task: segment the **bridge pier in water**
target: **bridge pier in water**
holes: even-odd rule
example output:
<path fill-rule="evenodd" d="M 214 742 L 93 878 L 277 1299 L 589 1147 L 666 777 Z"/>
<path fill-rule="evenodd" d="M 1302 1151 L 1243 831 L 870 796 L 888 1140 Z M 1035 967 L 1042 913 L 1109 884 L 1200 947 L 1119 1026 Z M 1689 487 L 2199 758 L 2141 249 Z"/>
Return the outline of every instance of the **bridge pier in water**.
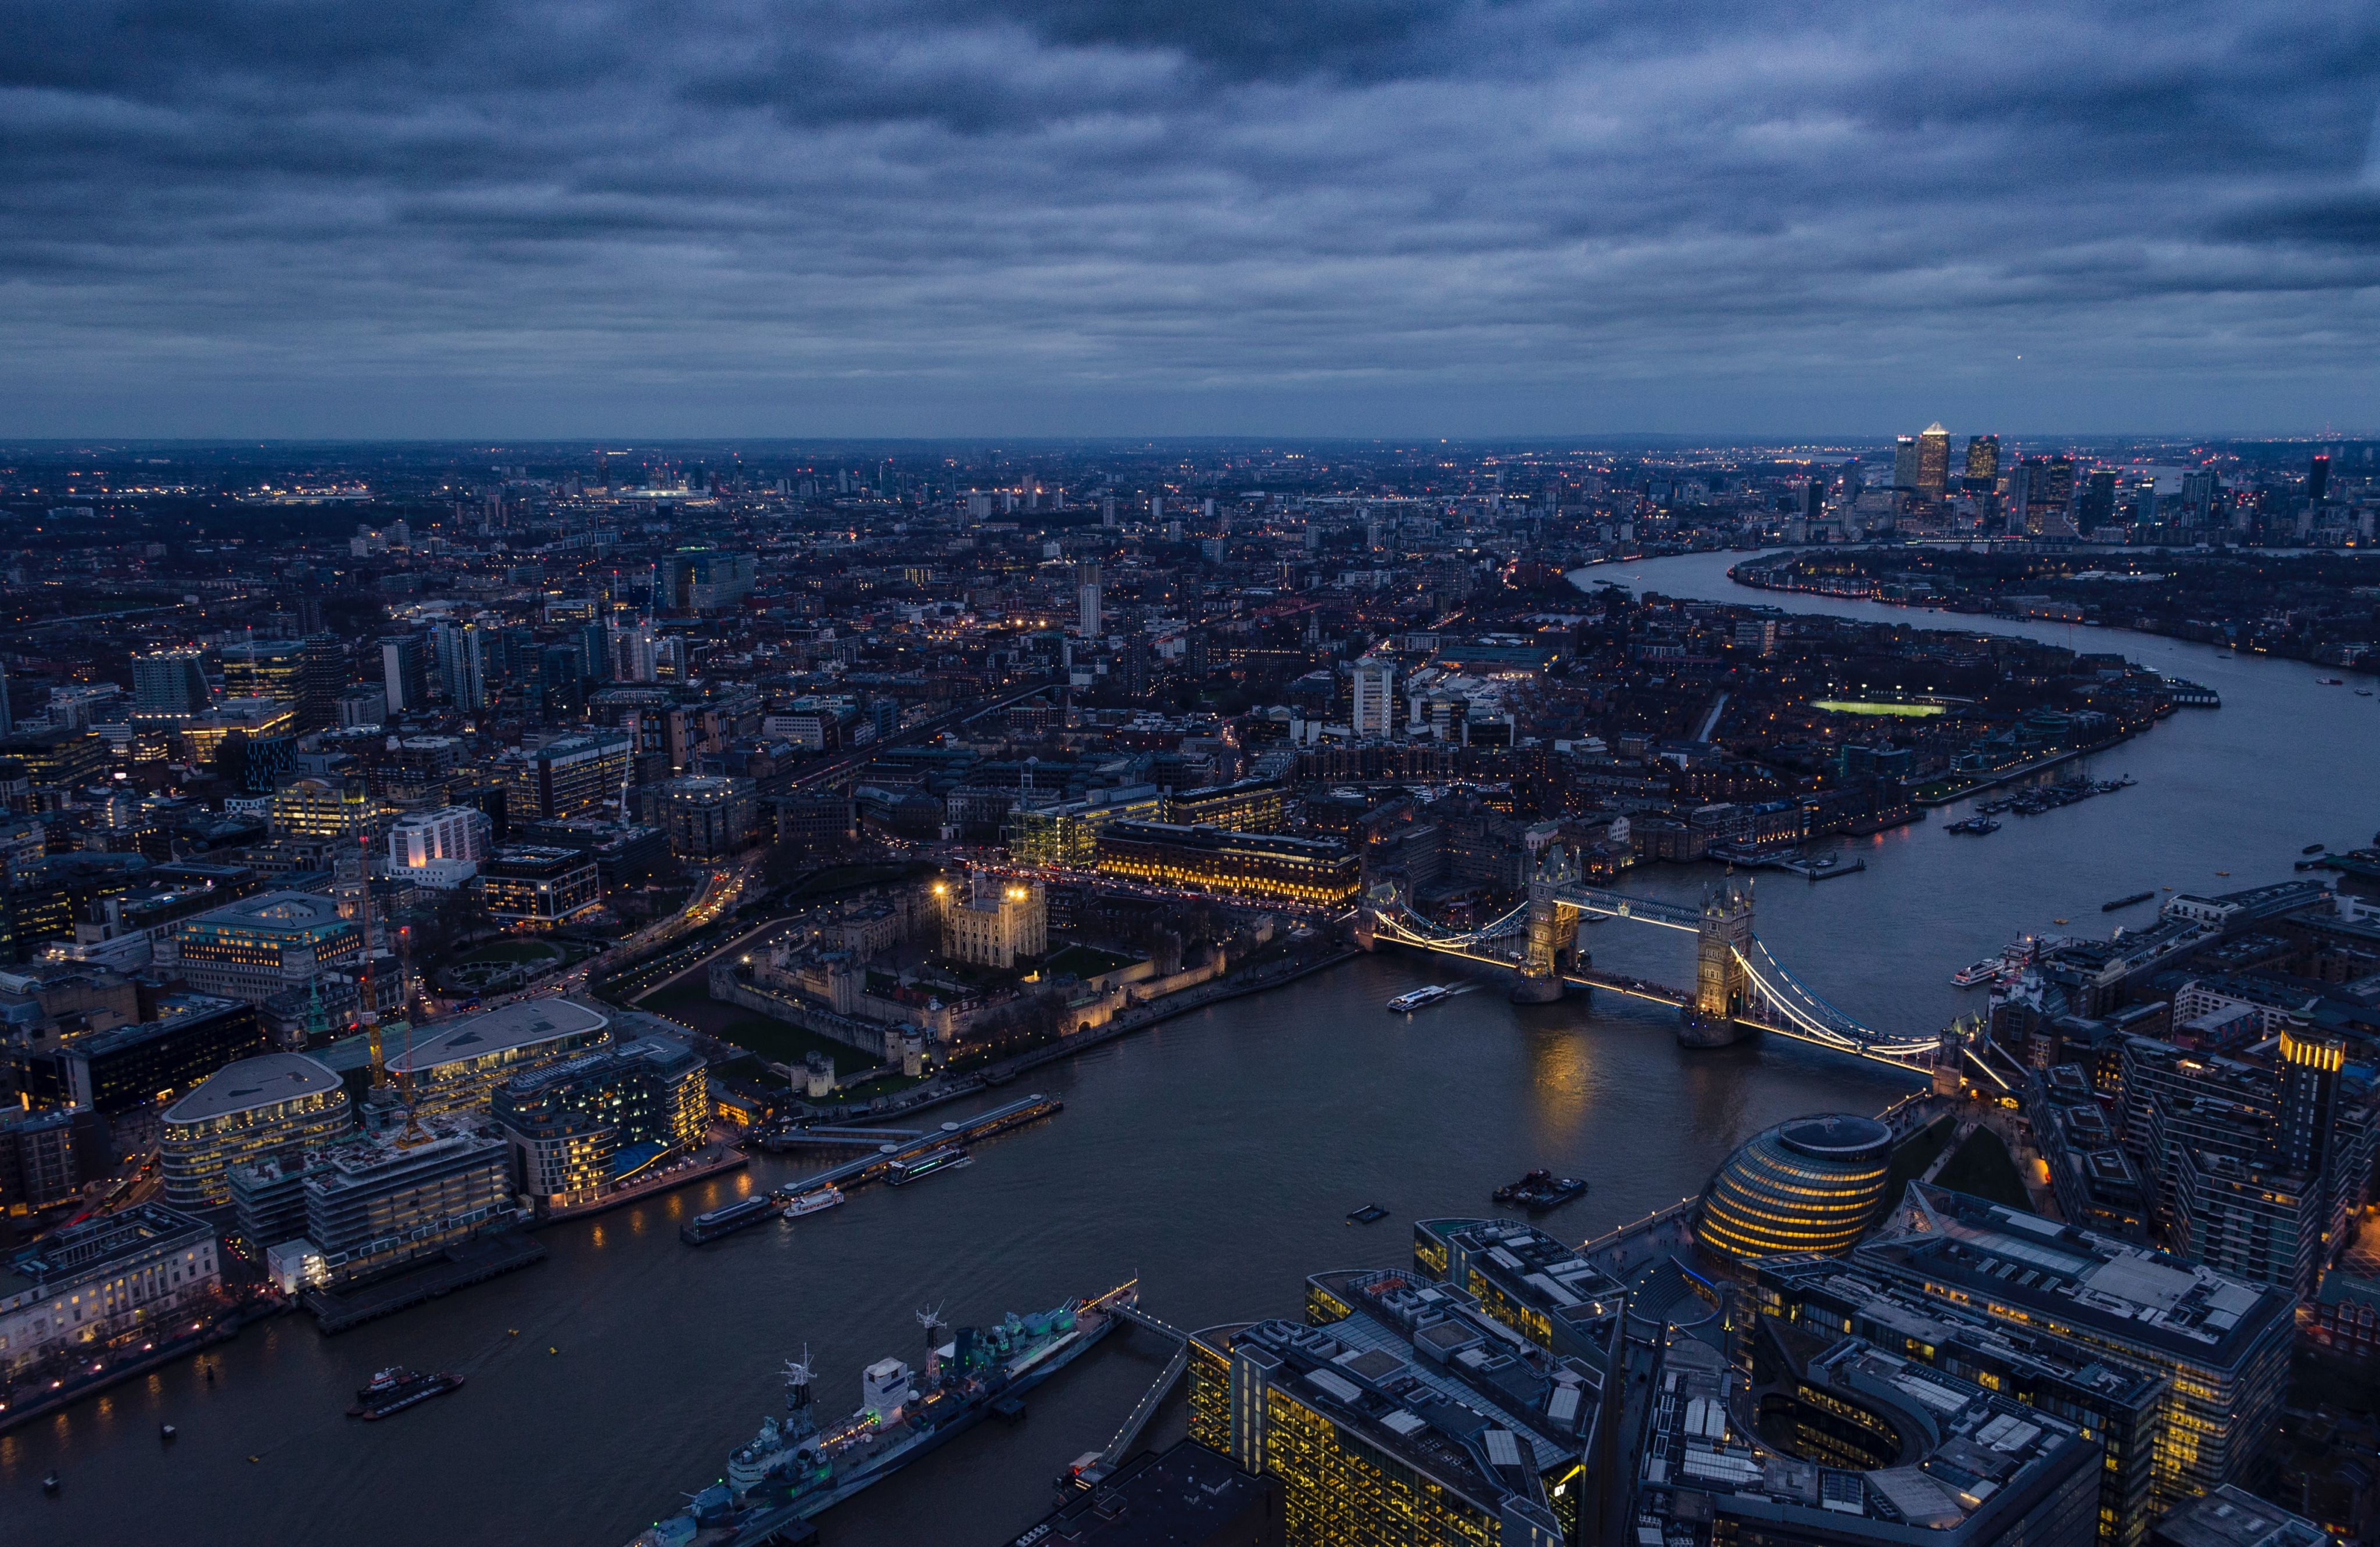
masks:
<path fill-rule="evenodd" d="M 1745 965 L 1754 937 L 1753 897 L 1748 879 L 1740 892 L 1732 878 L 1706 892 L 1697 934 L 1696 982 L 1693 1001 L 1682 1010 L 1678 1034 L 1681 1045 L 1692 1047 L 1721 1047 L 1742 1040 L 1757 1029 L 1745 1019 L 1750 1009 L 1750 975 Z"/>
<path fill-rule="evenodd" d="M 1525 946 L 1510 997 L 1512 1002 L 1523 1004 L 1553 1003 L 1562 998 L 1566 990 L 1560 946 L 1563 909 L 1555 893 L 1575 880 L 1566 845 L 1555 843 L 1542 853 L 1530 883 Z M 1577 916 L 1574 909 L 1570 911 L 1573 929 Z"/>

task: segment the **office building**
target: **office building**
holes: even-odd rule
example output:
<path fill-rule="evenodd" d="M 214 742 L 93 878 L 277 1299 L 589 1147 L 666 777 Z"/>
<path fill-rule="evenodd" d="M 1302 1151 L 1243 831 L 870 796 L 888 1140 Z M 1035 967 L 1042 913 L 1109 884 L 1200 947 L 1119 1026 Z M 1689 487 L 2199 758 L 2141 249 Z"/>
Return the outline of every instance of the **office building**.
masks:
<path fill-rule="evenodd" d="M 942 914 L 942 951 L 955 961 L 1009 970 L 1022 958 L 1038 957 L 1047 952 L 1047 894 L 1040 882 L 1022 883 L 971 874 L 963 887 L 938 881 L 933 891 Z"/>
<path fill-rule="evenodd" d="M 305 647 L 301 641 L 291 639 L 263 639 L 224 646 L 221 650 L 225 697 L 233 699 L 249 698 L 267 699 L 294 707 L 299 702 L 303 684 Z"/>
<path fill-rule="evenodd" d="M 1094 836 L 1095 864 L 1099 873 L 1149 881 L 1157 884 L 1313 905 L 1338 906 L 1355 897 L 1361 887 L 1361 860 L 1342 840 L 1238 832 L 1145 821 L 1118 821 L 1100 828 Z"/>
<path fill-rule="evenodd" d="M 1764 1547 L 1903 1547 L 1921 1541 L 1943 1547 L 2089 1547 L 2095 1540 L 2101 1451 L 2078 1425 L 1856 1337 L 1810 1337 L 1766 1317 L 1752 1328 L 1753 1357 L 1748 1372 L 1692 1336 L 1670 1337 L 1654 1374 L 1659 1396 L 1648 1405 L 1632 1523 L 1635 1541 L 1679 1547 L 1759 1543 Z"/>
<path fill-rule="evenodd" d="M 2331 458 L 2327 453 L 2317 453 L 2311 459 L 2306 487 L 2307 499 L 2311 504 L 2322 504 L 2327 498 Z"/>
<path fill-rule="evenodd" d="M 133 695 L 132 718 L 137 725 L 179 725 L 205 712 L 212 698 L 203 668 L 203 653 L 195 649 L 164 649 L 132 657 Z"/>
<path fill-rule="evenodd" d="M 392 824 L 388 836 L 389 864 L 394 871 L 415 873 L 432 886 L 450 887 L 475 876 L 478 864 L 486 858 L 492 847 L 492 822 L 485 812 L 474 807 L 450 805 L 429 811 L 404 814 Z"/>
<path fill-rule="evenodd" d="M 1919 445 L 1916 436 L 1901 435 L 1896 438 L 1892 479 L 1892 487 L 1914 491 L 1917 488 L 1919 477 Z"/>
<path fill-rule="evenodd" d="M 725 859 L 747 846 L 752 834 L 756 810 L 751 780 L 737 778 L 701 776 L 673 779 L 662 788 L 658 807 L 671 852 L 683 860 L 711 861 Z"/>
<path fill-rule="evenodd" d="M 2097 1537 L 2103 1547 L 2137 1547 L 2146 1530 L 2168 1377 L 2108 1362 L 2042 1327 L 1993 1319 L 1980 1310 L 1926 1295 L 1830 1256 L 1765 1257 L 1756 1265 L 1743 1302 L 1759 1318 L 1776 1319 L 1817 1340 L 1850 1336 L 2067 1420 L 2104 1448 L 2097 1510 Z M 1731 1326 L 1733 1360 L 1742 1370 L 1753 1367 L 1752 1319 L 1738 1317 Z"/>
<path fill-rule="evenodd" d="M 1390 660 L 1368 656 L 1355 662 L 1352 670 L 1351 729 L 1356 736 L 1389 736 L 1394 734 L 1398 706 L 1395 691 L 1395 667 Z"/>
<path fill-rule="evenodd" d="M 216 1231 L 203 1221 L 156 1203 L 141 1203 L 68 1226 L 0 1262 L 0 1377 L 12 1380 L 63 1354 L 94 1350 L 140 1335 L 176 1335 L 190 1330 L 178 1314 L 205 1305 L 221 1284 Z"/>
<path fill-rule="evenodd" d="M 1475 1547 L 1564 1547 L 1596 1538 L 1581 1479 L 1592 1467 L 1600 1374 L 1591 1364 L 1527 1344 L 1462 1292 L 1413 1273 L 1390 1269 L 1318 1274 L 1306 1281 L 1306 1326 L 1275 1319 L 1199 1332 L 1189 1342 L 1190 1438 L 1281 1486 L 1286 1542 L 1294 1547 L 1377 1541 Z"/>
<path fill-rule="evenodd" d="M 513 1077 L 604 1045 L 611 1037 L 609 1018 L 588 1006 L 567 999 L 540 997 L 417 1030 L 409 1048 L 390 1055 L 385 1064 L 391 1079 L 409 1082 L 415 1111 L 424 1114 L 484 1111 L 495 1088 Z"/>
<path fill-rule="evenodd" d="M 204 1209 L 226 1204 L 230 1199 L 227 1174 L 232 1166 L 286 1151 L 315 1148 L 351 1130 L 350 1103 L 336 1073 L 304 1054 L 284 1052 L 241 1059 L 214 1073 L 166 1110 L 164 1118 L 160 1167 L 166 1201 L 177 1207 Z"/>
<path fill-rule="evenodd" d="M 699 1142 L 709 1125 L 702 1058 L 674 1040 L 654 1036 L 594 1049 L 507 1080 L 491 1096 L 491 1116 L 512 1150 L 518 1188 L 547 1210 L 587 1202 L 668 1154 Z"/>
<path fill-rule="evenodd" d="M 1918 438 L 1916 489 L 1924 498 L 1939 500 L 1947 489 L 1949 437 L 1948 432 L 1938 421 L 1928 427 Z"/>
<path fill-rule="evenodd" d="M 334 635 L 319 634 L 310 635 L 300 642 L 297 691 L 298 726 L 302 731 L 321 730 L 338 724 L 338 702 L 348 678 L 348 659 L 346 646 Z"/>
<path fill-rule="evenodd" d="M 1695 1239 L 1704 1251 L 1721 1262 L 1739 1263 L 1779 1253 L 1845 1251 L 1876 1221 L 1888 1202 L 1887 1188 L 1893 1142 L 1891 1131 L 1876 1119 L 1845 1114 L 1794 1118 L 1754 1135 L 1720 1166 L 1705 1190 L 1695 1214 Z"/>
<path fill-rule="evenodd" d="M 601 891 L 598 863 L 590 852 L 555 846 L 522 844 L 499 847 L 479 864 L 477 884 L 489 912 L 499 920 L 535 928 L 547 928 L 601 906 Z"/>
<path fill-rule="evenodd" d="M 2274 1431 L 2286 1384 L 2294 1319 L 2293 1297 L 2120 1239 L 1937 1188 L 1911 1184 L 1886 1227 L 1851 1254 L 1853 1267 L 2024 1329 L 2047 1329 L 2072 1345 L 2132 1370 L 2168 1378 L 2152 1482 L 2152 1505 L 2162 1509 L 2241 1478 Z"/>
<path fill-rule="evenodd" d="M 628 777 L 632 743 L 627 733 L 599 729 L 556 737 L 539 746 L 504 754 L 497 762 L 498 774 L 508 792 L 507 819 L 519 822 L 566 819 L 618 807 Z"/>
<path fill-rule="evenodd" d="M 188 1090 L 231 1062 L 268 1052 L 269 1041 L 255 1003 L 202 994 L 158 996 L 153 1018 L 77 1037 L 61 1047 L 56 1056 L 63 1094 L 67 1100 L 107 1116 L 143 1110 L 158 1100 Z"/>
<path fill-rule="evenodd" d="M 1102 593 L 1100 569 L 1095 561 L 1076 564 L 1075 574 L 1077 606 L 1076 633 L 1085 638 L 1098 638 L 1102 633 Z"/>
<path fill-rule="evenodd" d="M 87 1175 L 104 1175 L 108 1148 L 105 1125 L 90 1108 L 79 1106 L 24 1107 L 0 1105 L 0 1216 L 42 1210 L 74 1196 Z"/>
<path fill-rule="evenodd" d="M 657 568 L 657 605 L 674 611 L 703 612 L 721 610 L 738 606 L 751 592 L 756 572 L 755 558 L 747 553 L 729 553 L 705 548 L 686 548 L 662 557 Z"/>
<path fill-rule="evenodd" d="M 324 970 L 347 970 L 360 964 L 364 942 L 356 924 L 341 916 L 337 901 L 323 894 L 282 890 L 256 894 L 184 921 L 175 933 L 174 948 L 184 981 L 197 992 L 260 1003 L 293 988 L 305 988 Z"/>
<path fill-rule="evenodd" d="M 1968 493 L 1989 493 L 1996 488 L 1999 470 L 1999 439 L 1997 434 L 1971 436 L 1965 450 L 1962 487 Z"/>
<path fill-rule="evenodd" d="M 421 713 L 427 708 L 430 701 L 429 657 L 421 639 L 415 635 L 388 636 L 379 641 L 382 681 L 389 714 Z"/>
<path fill-rule="evenodd" d="M 273 793 L 268 815 L 275 835 L 288 838 L 353 840 L 375 830 L 382 820 L 382 807 L 361 778 L 333 780 L 303 778 L 289 781 Z"/>

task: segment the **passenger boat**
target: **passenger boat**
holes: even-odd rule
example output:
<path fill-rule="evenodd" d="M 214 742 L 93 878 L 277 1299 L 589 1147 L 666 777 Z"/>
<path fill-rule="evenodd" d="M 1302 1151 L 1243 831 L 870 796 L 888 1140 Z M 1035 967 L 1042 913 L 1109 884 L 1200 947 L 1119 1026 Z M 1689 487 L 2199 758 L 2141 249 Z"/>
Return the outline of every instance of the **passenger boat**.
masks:
<path fill-rule="evenodd" d="M 783 1215 L 788 1219 L 801 1217 L 839 1206 L 846 1201 L 845 1195 L 831 1183 L 808 1191 L 784 1190 L 780 1194 Z"/>
<path fill-rule="evenodd" d="M 1555 1176 L 1548 1169 L 1533 1169 L 1518 1180 L 1495 1190 L 1491 1197 L 1498 1203 L 1519 1204 L 1532 1213 L 1542 1213 L 1572 1201 L 1587 1190 L 1588 1183 L 1583 1179 Z"/>
<path fill-rule="evenodd" d="M 1409 1012 L 1437 1002 L 1452 995 L 1453 990 L 1451 986 L 1431 985 L 1397 997 L 1389 1001 L 1386 1007 L 1390 1011 L 1401 1013 Z"/>
<path fill-rule="evenodd" d="M 1976 962 L 1954 972 L 1950 979 L 1952 985 L 1962 988 L 1979 985 L 1992 981 L 2003 969 L 2005 962 L 2000 957 Z"/>
<path fill-rule="evenodd" d="M 902 1186 L 941 1172 L 959 1168 L 971 1164 L 971 1156 L 965 1149 L 944 1145 L 925 1154 L 892 1162 L 885 1176 L 889 1186 Z"/>

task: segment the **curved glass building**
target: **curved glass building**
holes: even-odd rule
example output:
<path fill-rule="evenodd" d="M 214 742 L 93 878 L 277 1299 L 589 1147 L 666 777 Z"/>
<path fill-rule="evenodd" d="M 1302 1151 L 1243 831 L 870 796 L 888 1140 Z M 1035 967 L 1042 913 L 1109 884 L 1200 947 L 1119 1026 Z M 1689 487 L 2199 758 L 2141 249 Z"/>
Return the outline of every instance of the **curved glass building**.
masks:
<path fill-rule="evenodd" d="M 1887 1186 L 1894 1138 L 1883 1122 L 1848 1114 L 1798 1118 L 1764 1130 L 1742 1145 L 1718 1169 L 1702 1195 L 1694 1229 L 1700 1246 L 1720 1259 L 1737 1261 L 1786 1253 L 1839 1253 L 1852 1247 L 1880 1216 L 1888 1204 Z"/>

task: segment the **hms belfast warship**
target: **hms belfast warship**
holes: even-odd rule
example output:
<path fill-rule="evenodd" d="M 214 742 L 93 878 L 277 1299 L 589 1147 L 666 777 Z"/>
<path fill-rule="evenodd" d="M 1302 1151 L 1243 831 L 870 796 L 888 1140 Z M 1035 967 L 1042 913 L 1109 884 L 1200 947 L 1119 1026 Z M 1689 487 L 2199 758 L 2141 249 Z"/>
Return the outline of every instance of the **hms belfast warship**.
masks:
<path fill-rule="evenodd" d="M 894 1356 L 880 1360 L 862 1372 L 862 1405 L 842 1420 L 821 1426 L 811 1407 L 811 1370 L 807 1361 L 787 1363 L 785 1415 L 765 1417 L 756 1436 L 728 1456 L 723 1477 L 692 1496 L 686 1508 L 638 1534 L 629 1547 L 747 1547 L 765 1542 L 868 1486 L 1005 1407 L 1094 1346 L 1121 1322 L 1118 1311 L 1135 1302 L 1135 1287 L 1129 1283 L 1092 1300 L 1072 1299 L 1052 1310 L 1019 1316 L 1014 1313 L 987 1327 L 962 1327 L 946 1342 L 938 1314 L 919 1312 L 929 1348 L 922 1374 Z"/>

